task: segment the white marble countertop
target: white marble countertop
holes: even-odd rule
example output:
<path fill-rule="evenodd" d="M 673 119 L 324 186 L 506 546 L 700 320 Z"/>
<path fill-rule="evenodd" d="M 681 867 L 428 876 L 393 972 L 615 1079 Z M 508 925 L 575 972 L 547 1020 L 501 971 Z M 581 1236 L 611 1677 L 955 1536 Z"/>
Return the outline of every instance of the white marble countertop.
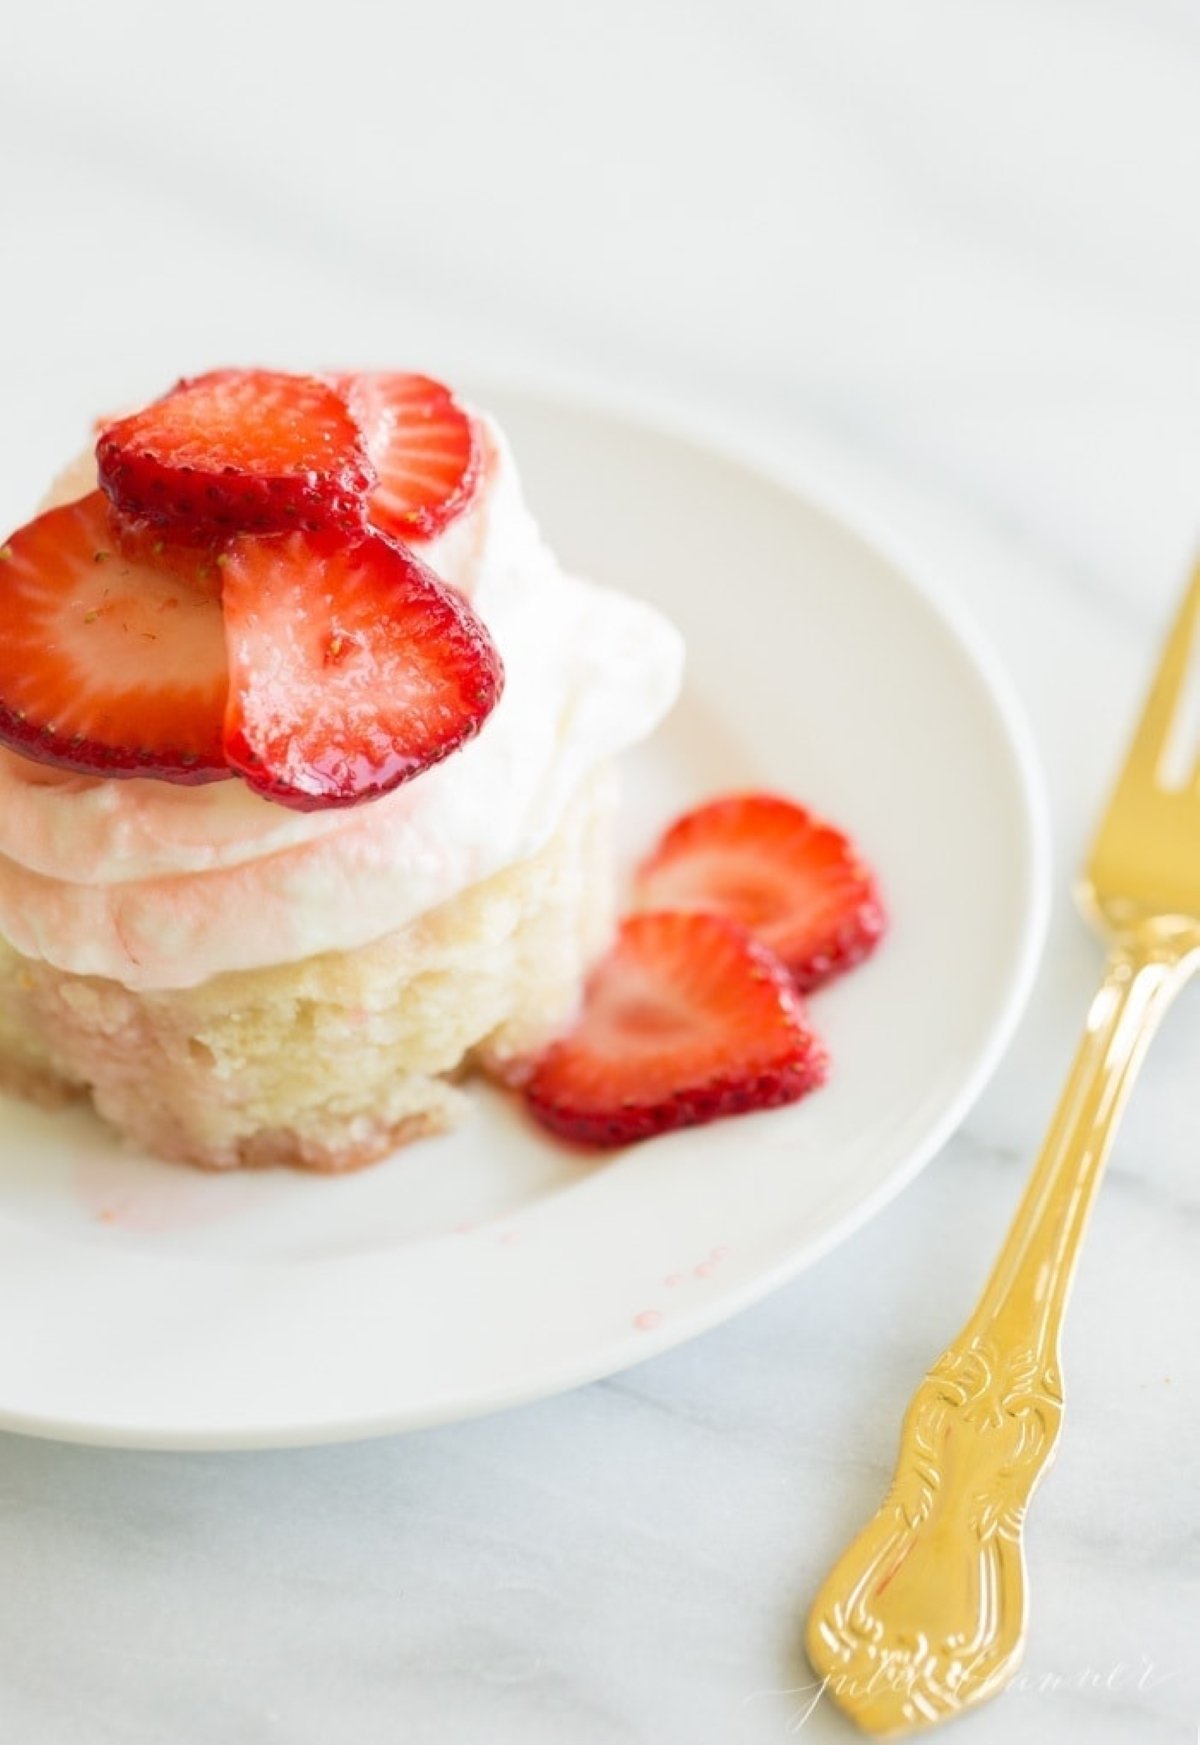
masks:
<path fill-rule="evenodd" d="M 1060 888 L 1042 980 L 1013 1049 L 966 1127 L 900 1202 L 797 1282 L 719 1331 L 611 1381 L 495 1419 L 370 1445 L 258 1456 L 137 1456 L 0 1438 L 0 1733 L 36 1745 L 474 1742 L 569 1745 L 849 1739 L 796 1648 L 806 1602 L 836 1549 L 879 1497 L 905 1398 L 975 1294 L 1050 1111 L 1099 963 L 1065 893 L 1200 521 L 1200 13 L 1191 0 L 740 0 L 619 0 L 601 9 L 528 0 L 454 7 L 212 1 L 197 11 L 128 0 L 88 8 L 46 1 L 8 32 L 0 74 L 3 400 L 0 515 L 18 520 L 88 413 L 216 360 L 423 359 L 615 393 L 714 425 L 870 492 L 909 537 L 955 553 L 963 595 L 1013 673 L 1044 755 L 1054 807 Z M 1185 1741 L 1200 1723 L 1200 1523 L 1198 994 L 1174 1016 L 1147 1068 L 1097 1212 L 1067 1331 L 1067 1431 L 1031 1526 L 1033 1633 L 1020 1685 L 962 1729 L 964 1741 Z"/>

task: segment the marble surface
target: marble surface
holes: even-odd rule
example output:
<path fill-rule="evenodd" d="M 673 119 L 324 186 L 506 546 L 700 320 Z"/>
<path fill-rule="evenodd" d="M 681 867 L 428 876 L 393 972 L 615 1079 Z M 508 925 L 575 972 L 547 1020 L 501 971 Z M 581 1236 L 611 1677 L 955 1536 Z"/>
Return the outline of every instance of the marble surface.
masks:
<path fill-rule="evenodd" d="M 835 1551 L 879 1496 L 906 1396 L 974 1296 L 1046 1121 L 1099 965 L 1066 892 L 1200 521 L 1200 13 L 1191 0 L 798 0 L 617 0 L 602 9 L 531 0 L 449 7 L 211 1 L 200 12 L 129 0 L 92 8 L 46 0 L 9 32 L 0 66 L 0 235 L 4 236 L 0 517 L 17 520 L 92 412 L 218 360 L 418 359 L 617 395 L 746 439 L 867 500 L 911 542 L 955 555 L 962 596 L 1009 666 L 1045 758 L 1055 818 L 1060 887 L 1044 970 L 1017 1042 L 966 1127 L 900 1202 L 787 1290 L 696 1343 L 607 1382 L 493 1420 L 359 1447 L 256 1456 L 135 1456 L 0 1438 L 0 1728 L 39 1745 L 452 1742 L 694 1745 L 850 1738 L 796 1650 L 805 1604 Z M 1146 1071 L 1098 1209 L 1067 1332 L 1067 1432 L 1030 1529 L 1033 1637 L 1019 1686 L 963 1728 L 964 1741 L 1184 1741 L 1200 1724 L 1197 1323 L 1199 993 L 1174 1014 Z"/>

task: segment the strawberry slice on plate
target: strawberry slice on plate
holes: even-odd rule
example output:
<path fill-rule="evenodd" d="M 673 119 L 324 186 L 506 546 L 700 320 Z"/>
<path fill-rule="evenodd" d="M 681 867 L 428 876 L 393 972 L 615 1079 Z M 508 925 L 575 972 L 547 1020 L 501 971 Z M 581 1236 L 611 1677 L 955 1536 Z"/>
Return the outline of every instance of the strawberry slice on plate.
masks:
<path fill-rule="evenodd" d="M 18 530 L 0 551 L 0 741 L 29 759 L 80 772 L 117 777 L 151 776 L 179 783 L 199 783 L 227 776 L 221 730 L 227 694 L 226 648 L 220 604 L 209 580 L 200 574 L 209 554 L 199 553 L 194 580 L 189 577 L 190 558 L 158 567 L 125 553 L 107 498 L 95 491 L 80 500 L 48 511 Z"/>
<path fill-rule="evenodd" d="M 369 519 L 379 530 L 404 540 L 432 538 L 466 507 L 474 490 L 481 460 L 476 424 L 446 386 L 428 377 L 413 373 L 373 372 L 337 377 L 336 382 L 362 432 L 379 479 L 367 503 Z"/>
<path fill-rule="evenodd" d="M 181 529 L 258 532 L 337 526 L 353 530 L 362 524 L 364 498 L 375 478 L 358 428 L 338 392 L 315 377 L 260 370 L 226 369 L 183 381 L 160 400 L 101 429 L 96 449 L 100 485 L 123 513 Z"/>
<path fill-rule="evenodd" d="M 732 917 L 750 929 L 785 962 L 799 990 L 809 992 L 861 961 L 873 950 L 887 926 L 875 879 L 847 837 L 789 800 L 771 794 L 751 793 L 716 800 L 683 816 L 669 830 L 639 870 L 635 892 L 642 907 L 710 910 Z"/>
<path fill-rule="evenodd" d="M 824 1081 L 828 1063 L 824 1047 L 806 1025 L 801 1001 L 780 961 L 737 924 L 708 913 L 653 912 L 626 918 L 612 949 L 590 977 L 577 1027 L 543 1054 L 524 1090 L 530 1109 L 541 1122 L 564 1137 L 599 1146 L 616 1146 L 721 1117 L 791 1103 Z"/>
<path fill-rule="evenodd" d="M 351 540 L 335 532 L 235 538 L 220 558 L 230 674 L 225 750 L 229 763 L 253 789 L 300 810 L 353 805 L 387 792 L 458 749 L 476 734 L 501 697 L 503 666 L 487 632 L 468 604 L 402 545 L 369 531 Z"/>

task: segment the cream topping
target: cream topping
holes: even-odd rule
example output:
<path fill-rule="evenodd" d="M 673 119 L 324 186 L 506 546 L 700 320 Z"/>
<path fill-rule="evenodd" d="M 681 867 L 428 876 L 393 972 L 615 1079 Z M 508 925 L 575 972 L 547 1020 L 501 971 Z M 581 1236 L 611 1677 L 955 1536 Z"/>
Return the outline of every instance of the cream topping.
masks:
<path fill-rule="evenodd" d="M 561 572 L 523 503 L 515 466 L 499 431 L 485 419 L 485 469 L 474 503 L 440 538 L 417 547 L 424 560 L 472 599 L 498 645 L 506 670 L 505 695 L 477 738 L 461 751 L 384 798 L 357 808 L 301 813 L 278 806 L 233 780 L 192 788 L 141 779 L 113 780 L 71 775 L 0 750 L 0 933 L 20 951 L 69 971 L 110 977 L 139 990 L 189 987 L 224 971 L 257 968 L 367 944 L 543 846 L 580 783 L 594 767 L 647 735 L 672 704 L 680 684 L 682 646 L 676 631 L 650 606 Z M 60 480 L 53 500 L 67 500 L 92 487 L 95 472 L 80 464 Z"/>

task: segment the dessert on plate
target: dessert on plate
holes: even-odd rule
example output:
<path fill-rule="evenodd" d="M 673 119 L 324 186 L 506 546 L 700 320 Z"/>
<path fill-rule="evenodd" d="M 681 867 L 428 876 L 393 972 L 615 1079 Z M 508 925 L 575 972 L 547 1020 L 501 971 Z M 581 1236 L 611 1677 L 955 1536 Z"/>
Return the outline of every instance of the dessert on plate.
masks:
<path fill-rule="evenodd" d="M 614 933 L 614 758 L 651 731 L 675 700 L 683 661 L 679 635 L 652 607 L 565 573 L 539 536 L 501 430 L 429 377 L 395 373 L 312 377 L 229 369 L 184 382 L 148 407 L 103 425 L 96 447 L 62 476 L 39 514 L 0 547 L 0 1084 L 46 1102 L 86 1096 L 114 1127 L 159 1155 L 216 1168 L 277 1163 L 344 1171 L 454 1122 L 470 1064 L 517 1081 L 574 1017 L 587 973 Z"/>

